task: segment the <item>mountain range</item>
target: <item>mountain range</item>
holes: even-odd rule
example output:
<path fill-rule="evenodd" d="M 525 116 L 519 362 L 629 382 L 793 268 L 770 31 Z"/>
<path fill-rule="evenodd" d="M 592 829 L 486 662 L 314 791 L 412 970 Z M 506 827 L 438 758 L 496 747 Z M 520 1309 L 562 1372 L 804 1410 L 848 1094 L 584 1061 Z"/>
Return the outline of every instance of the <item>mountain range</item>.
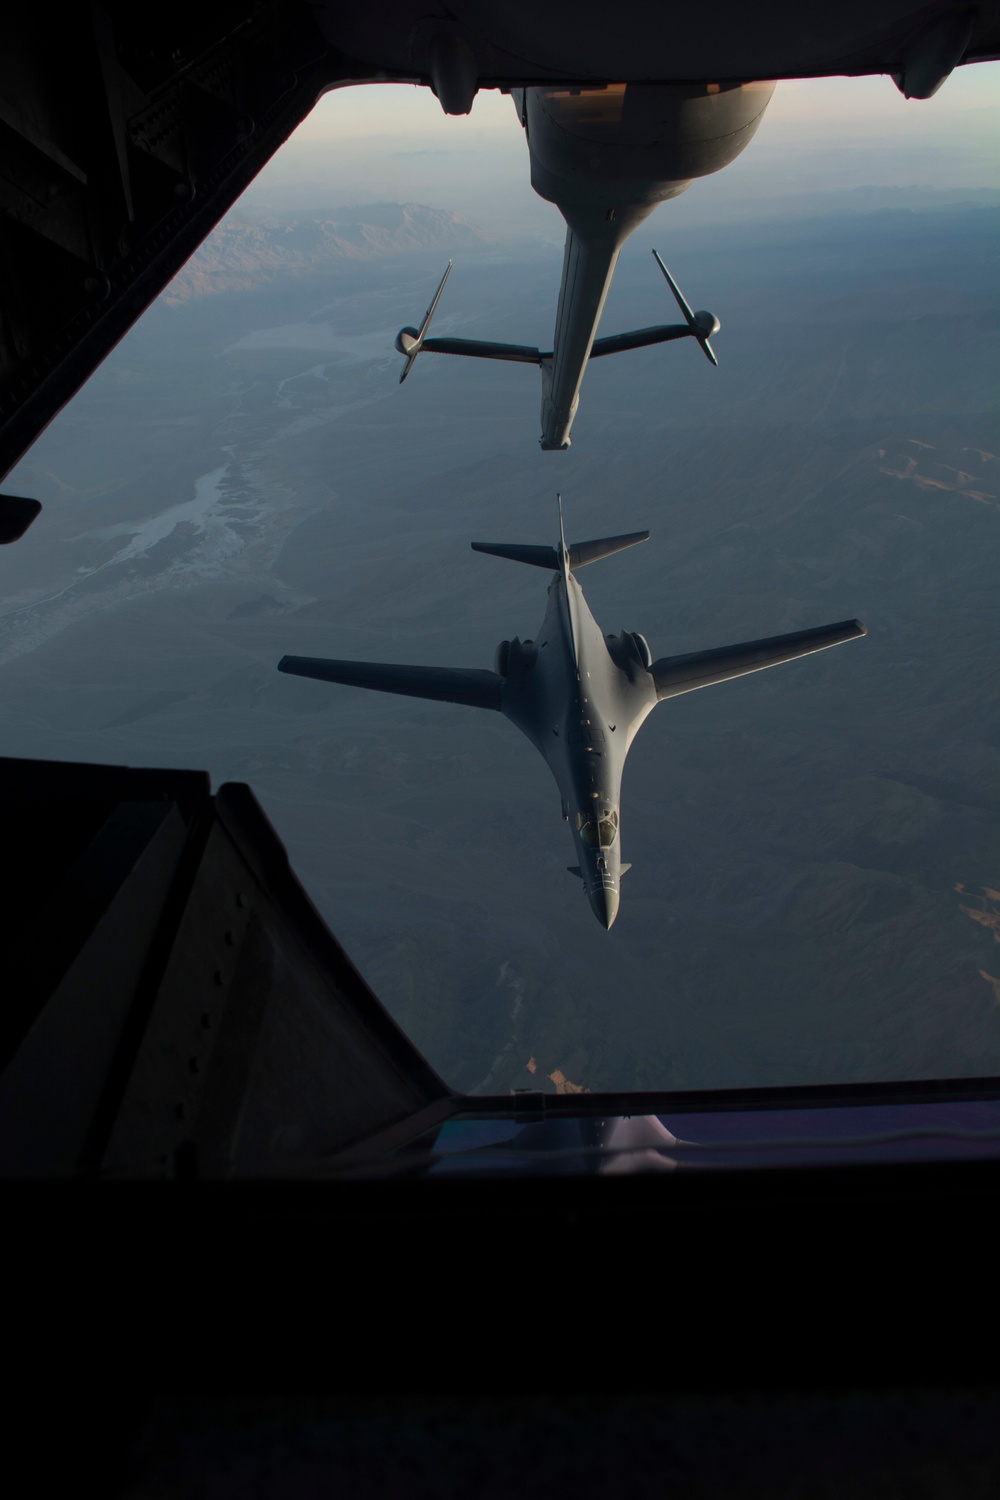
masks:
<path fill-rule="evenodd" d="M 219 292 L 256 290 L 279 277 L 303 277 L 327 271 L 333 263 L 391 257 L 438 249 L 447 254 L 487 243 L 489 236 L 457 215 L 418 204 L 377 203 L 287 216 L 265 216 L 241 221 L 238 216 L 219 226 L 182 269 L 164 293 L 164 301 L 174 305 Z"/>

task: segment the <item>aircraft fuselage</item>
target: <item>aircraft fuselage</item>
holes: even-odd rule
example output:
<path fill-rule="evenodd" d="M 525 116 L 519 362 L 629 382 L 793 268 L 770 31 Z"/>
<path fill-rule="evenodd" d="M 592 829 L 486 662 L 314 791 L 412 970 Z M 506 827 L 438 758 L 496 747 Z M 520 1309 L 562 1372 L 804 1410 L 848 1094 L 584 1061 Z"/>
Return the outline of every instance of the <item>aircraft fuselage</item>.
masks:
<path fill-rule="evenodd" d="M 578 866 L 591 907 L 605 927 L 610 927 L 618 911 L 621 871 L 620 802 L 621 778 L 628 749 L 638 728 L 657 702 L 655 685 L 636 651 L 633 674 L 629 675 L 630 658 L 616 662 L 573 574 L 568 569 L 555 575 L 549 587 L 546 611 L 535 641 L 511 643 L 501 702 L 502 710 L 528 737 L 544 757 L 560 789 L 564 817 L 570 822 L 578 858 Z"/>

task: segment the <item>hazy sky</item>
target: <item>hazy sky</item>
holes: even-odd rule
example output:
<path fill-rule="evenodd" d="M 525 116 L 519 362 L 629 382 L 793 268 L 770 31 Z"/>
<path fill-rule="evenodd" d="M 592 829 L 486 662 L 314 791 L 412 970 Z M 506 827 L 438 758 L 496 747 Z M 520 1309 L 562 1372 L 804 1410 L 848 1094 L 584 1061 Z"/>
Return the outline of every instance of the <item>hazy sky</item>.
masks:
<path fill-rule="evenodd" d="M 489 227 L 561 237 L 559 217 L 529 191 L 527 151 L 511 100 L 495 91 L 480 92 L 469 117 L 446 117 L 430 90 L 407 85 L 351 87 L 329 93 L 250 188 L 243 203 L 249 208 L 289 209 L 377 201 L 416 201 L 457 212 Z M 1000 183 L 1000 63 L 972 65 L 956 71 L 932 101 L 906 101 L 886 76 L 780 82 L 754 142 L 734 168 L 699 186 L 684 214 L 732 211 L 734 196 L 846 190 L 863 186 L 996 189 Z"/>

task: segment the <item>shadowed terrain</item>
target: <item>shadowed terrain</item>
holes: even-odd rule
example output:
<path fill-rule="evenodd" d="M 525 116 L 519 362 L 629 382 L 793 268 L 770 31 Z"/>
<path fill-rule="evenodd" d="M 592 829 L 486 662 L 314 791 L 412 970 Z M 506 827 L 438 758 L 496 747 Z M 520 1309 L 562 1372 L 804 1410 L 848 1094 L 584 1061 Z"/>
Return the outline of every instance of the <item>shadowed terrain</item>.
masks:
<path fill-rule="evenodd" d="M 961 206 L 918 213 L 901 209 L 671 233 L 667 214 L 629 243 L 601 327 L 605 335 L 669 317 L 648 251 L 655 242 L 692 303 L 719 313 L 718 372 L 685 347 L 634 351 L 589 370 L 569 454 L 537 453 L 538 372 L 427 356 L 400 392 L 394 333 L 418 319 L 450 253 L 457 261 L 434 332 L 542 343 L 550 332 L 561 252 L 481 243 L 464 258 L 445 215 L 431 247 L 409 243 L 360 261 L 335 253 L 284 277 L 267 241 L 256 262 L 242 229 L 203 251 L 208 282 L 239 245 L 230 289 L 155 306 L 14 473 L 11 489 L 43 499 L 43 518 L 1 561 L 0 746 L 5 754 L 194 766 L 254 785 L 322 913 L 391 1010 L 450 1083 L 467 1090 L 711 1087 L 995 1073 L 1000 1056 L 994 917 L 998 869 L 996 676 L 999 436 L 994 405 L 997 209 Z M 657 657 L 858 616 L 870 627 L 866 641 L 660 707 L 633 749 L 622 788 L 622 858 L 632 863 L 614 932 L 598 930 L 571 874 L 572 850 L 545 767 L 500 716 L 279 677 L 282 653 L 488 668 L 500 638 L 533 635 L 544 611 L 544 577 L 470 552 L 471 539 L 552 543 L 558 486 L 574 538 L 650 527 L 649 544 L 588 570 L 581 581 L 603 628 L 642 630 Z"/>

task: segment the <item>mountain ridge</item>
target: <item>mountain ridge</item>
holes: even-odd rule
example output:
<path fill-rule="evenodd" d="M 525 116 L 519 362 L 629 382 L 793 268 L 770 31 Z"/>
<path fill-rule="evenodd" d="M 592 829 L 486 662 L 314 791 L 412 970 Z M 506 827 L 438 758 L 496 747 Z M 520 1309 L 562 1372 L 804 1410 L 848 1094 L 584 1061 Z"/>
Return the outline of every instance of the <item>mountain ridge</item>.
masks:
<path fill-rule="evenodd" d="M 225 292 L 255 290 L 281 276 L 301 277 L 322 272 L 340 260 L 363 261 L 440 249 L 444 252 L 486 244 L 490 236 L 457 215 L 418 204 L 377 203 L 288 215 L 266 214 L 241 223 L 237 217 L 222 223 L 195 253 L 162 294 L 168 305 L 179 305 L 199 297 Z"/>

